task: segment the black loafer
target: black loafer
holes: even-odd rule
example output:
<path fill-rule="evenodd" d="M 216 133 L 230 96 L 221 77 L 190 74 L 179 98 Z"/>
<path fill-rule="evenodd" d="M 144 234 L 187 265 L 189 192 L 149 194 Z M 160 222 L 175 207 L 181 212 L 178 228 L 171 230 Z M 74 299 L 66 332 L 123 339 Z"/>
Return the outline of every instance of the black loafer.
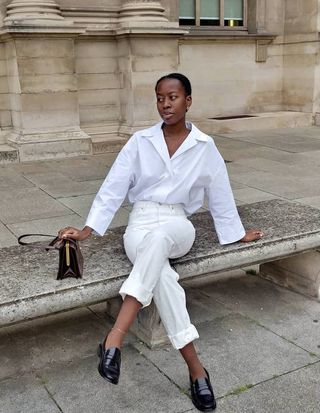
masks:
<path fill-rule="evenodd" d="M 216 407 L 216 403 L 213 391 L 208 372 L 205 369 L 207 377 L 197 379 L 193 383 L 191 376 L 190 379 L 191 393 L 192 401 L 196 408 L 201 411 L 206 412 L 213 411 Z"/>
<path fill-rule="evenodd" d="M 98 354 L 100 361 L 98 366 L 98 370 L 100 374 L 104 379 L 113 384 L 118 384 L 120 374 L 121 358 L 121 353 L 120 349 L 116 347 L 112 347 L 108 349 L 105 349 L 105 341 L 99 345 L 98 350 Z"/>

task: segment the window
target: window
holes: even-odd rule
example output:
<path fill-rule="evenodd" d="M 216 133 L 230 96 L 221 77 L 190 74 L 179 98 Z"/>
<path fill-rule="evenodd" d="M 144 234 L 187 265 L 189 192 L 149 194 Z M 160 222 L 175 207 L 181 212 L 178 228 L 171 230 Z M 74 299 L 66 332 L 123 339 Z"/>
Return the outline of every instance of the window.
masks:
<path fill-rule="evenodd" d="M 179 19 L 180 25 L 197 26 L 215 26 L 215 28 L 221 28 L 242 29 L 246 27 L 246 12 L 247 0 L 179 0 Z"/>

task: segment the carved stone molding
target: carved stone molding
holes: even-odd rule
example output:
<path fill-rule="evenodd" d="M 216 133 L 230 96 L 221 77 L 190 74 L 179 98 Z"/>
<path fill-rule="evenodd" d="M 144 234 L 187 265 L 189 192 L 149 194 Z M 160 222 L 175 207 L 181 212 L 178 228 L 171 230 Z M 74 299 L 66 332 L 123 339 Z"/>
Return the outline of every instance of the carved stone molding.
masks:
<path fill-rule="evenodd" d="M 17 25 L 30 24 L 43 24 L 48 25 L 55 24 L 53 25 L 61 24 L 65 24 L 64 18 L 61 14 L 61 10 L 57 3 L 53 0 L 12 0 L 7 7 L 7 15 L 4 21 L 7 26 L 13 25 Z"/>
<path fill-rule="evenodd" d="M 62 14 L 66 20 L 72 20 L 76 25 L 97 26 L 109 27 L 111 28 L 116 26 L 118 22 L 119 9 L 115 7 L 102 8 L 88 7 L 61 7 Z"/>
<path fill-rule="evenodd" d="M 164 13 L 164 9 L 161 5 L 159 1 L 139 0 L 127 0 L 120 9 L 119 22 L 133 21 L 137 21 L 141 22 L 143 21 L 148 22 L 152 21 L 157 22 L 169 22 Z"/>

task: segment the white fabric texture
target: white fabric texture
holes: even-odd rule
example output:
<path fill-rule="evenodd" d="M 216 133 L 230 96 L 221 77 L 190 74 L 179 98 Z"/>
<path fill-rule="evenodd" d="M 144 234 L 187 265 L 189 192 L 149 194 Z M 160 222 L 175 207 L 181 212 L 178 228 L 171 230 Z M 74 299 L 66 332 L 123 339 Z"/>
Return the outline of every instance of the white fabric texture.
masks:
<path fill-rule="evenodd" d="M 135 203 L 139 201 L 150 201 L 168 204 L 182 204 L 184 210 L 187 215 L 191 215 L 203 205 L 205 191 L 208 197 L 210 210 L 218 237 L 221 244 L 233 243 L 241 239 L 245 234 L 234 200 L 224 161 L 214 143 L 213 139 L 199 130 L 192 124 L 187 124 L 190 134 L 170 159 L 162 129 L 162 121 L 154 126 L 135 133 L 128 141 L 119 154 L 96 196 L 89 213 L 86 224 L 99 234 L 103 235 L 127 195 L 130 202 Z"/>
<path fill-rule="evenodd" d="M 170 205 L 151 202 L 136 202 L 130 216 L 128 226 L 124 235 L 124 245 L 128 257 L 133 264 L 133 269 L 121 288 L 120 293 L 123 298 L 127 295 L 135 297 L 144 307 L 149 305 L 153 299 L 173 347 L 178 350 L 199 337 L 197 330 L 191 323 L 186 306 L 185 292 L 178 282 L 179 276 L 170 266 L 169 259 L 185 255 L 192 247 L 195 237 L 195 231 L 193 225 L 187 218 L 182 205 Z"/>

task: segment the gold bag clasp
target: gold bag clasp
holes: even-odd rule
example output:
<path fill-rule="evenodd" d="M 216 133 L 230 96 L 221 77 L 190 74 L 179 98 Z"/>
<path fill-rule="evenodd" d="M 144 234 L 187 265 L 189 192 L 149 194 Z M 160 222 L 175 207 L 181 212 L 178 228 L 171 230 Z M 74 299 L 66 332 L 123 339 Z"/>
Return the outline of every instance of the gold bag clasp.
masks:
<path fill-rule="evenodd" d="M 69 241 L 67 241 L 66 244 L 66 265 L 69 266 L 70 266 L 70 248 Z"/>

